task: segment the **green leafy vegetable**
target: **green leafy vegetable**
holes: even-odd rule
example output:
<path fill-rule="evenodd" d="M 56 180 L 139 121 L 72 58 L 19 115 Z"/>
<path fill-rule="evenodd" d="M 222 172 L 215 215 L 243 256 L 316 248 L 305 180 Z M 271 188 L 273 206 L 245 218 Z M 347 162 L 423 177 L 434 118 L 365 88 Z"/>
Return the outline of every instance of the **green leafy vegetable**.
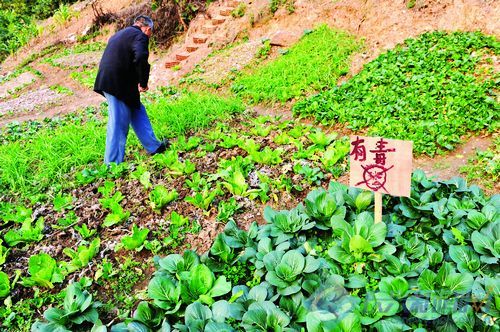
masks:
<path fill-rule="evenodd" d="M 144 243 L 148 235 L 149 231 L 149 229 L 139 229 L 135 223 L 132 227 L 132 235 L 129 236 L 125 236 L 121 239 L 121 243 L 125 249 L 130 250 L 132 250 L 141 251 Z"/>

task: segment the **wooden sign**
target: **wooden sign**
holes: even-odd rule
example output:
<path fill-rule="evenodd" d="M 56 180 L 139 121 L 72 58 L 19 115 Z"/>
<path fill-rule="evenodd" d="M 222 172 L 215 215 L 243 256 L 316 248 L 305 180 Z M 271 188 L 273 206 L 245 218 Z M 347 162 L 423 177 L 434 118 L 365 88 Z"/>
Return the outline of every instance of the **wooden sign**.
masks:
<path fill-rule="evenodd" d="M 383 138 L 373 137 L 351 136 L 350 169 L 350 186 L 356 187 L 395 196 L 410 196 L 412 161 L 412 141 L 395 140 Z"/>
<path fill-rule="evenodd" d="M 411 188 L 412 154 L 412 150 L 413 142 L 375 137 L 351 136 L 350 163 L 350 186 L 373 191 L 375 194 L 375 222 L 381 222 L 381 204 L 382 194 L 389 194 L 393 196 L 402 196 L 409 197 Z"/>

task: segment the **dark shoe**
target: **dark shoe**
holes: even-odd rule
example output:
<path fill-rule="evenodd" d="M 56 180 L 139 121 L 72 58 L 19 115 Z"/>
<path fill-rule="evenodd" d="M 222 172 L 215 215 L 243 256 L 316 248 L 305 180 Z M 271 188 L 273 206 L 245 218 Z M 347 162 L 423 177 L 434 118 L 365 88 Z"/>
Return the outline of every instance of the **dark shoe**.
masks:
<path fill-rule="evenodd" d="M 161 143 L 160 146 L 153 152 L 149 154 L 152 155 L 153 155 L 165 152 L 165 151 L 170 145 L 170 143 L 168 139 L 164 139 Z"/>

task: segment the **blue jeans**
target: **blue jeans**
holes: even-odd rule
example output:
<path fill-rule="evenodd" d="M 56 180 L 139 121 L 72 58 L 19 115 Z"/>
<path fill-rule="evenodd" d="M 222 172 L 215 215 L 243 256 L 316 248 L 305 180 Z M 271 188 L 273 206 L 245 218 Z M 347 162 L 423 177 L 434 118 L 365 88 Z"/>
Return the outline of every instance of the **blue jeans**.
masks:
<path fill-rule="evenodd" d="M 154 133 L 148 116 L 145 108 L 141 103 L 139 108 L 132 108 L 112 95 L 104 93 L 108 102 L 109 116 L 107 127 L 106 145 L 105 154 L 105 164 L 109 165 L 112 162 L 119 164 L 123 161 L 125 153 L 125 147 L 130 124 L 141 143 L 148 153 L 152 153 L 156 151 L 161 144 L 156 137 Z"/>

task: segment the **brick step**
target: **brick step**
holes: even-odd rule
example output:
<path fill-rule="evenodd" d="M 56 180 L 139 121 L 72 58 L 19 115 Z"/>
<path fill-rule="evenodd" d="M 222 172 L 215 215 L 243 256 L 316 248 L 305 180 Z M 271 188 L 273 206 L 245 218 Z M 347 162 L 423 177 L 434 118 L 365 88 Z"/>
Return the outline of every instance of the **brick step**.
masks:
<path fill-rule="evenodd" d="M 199 49 L 199 46 L 194 44 L 192 45 L 187 45 L 186 48 L 187 52 L 191 52 L 190 53 L 194 52 Z"/>
<path fill-rule="evenodd" d="M 212 25 L 206 25 L 204 26 L 203 26 L 202 30 L 204 34 L 211 34 L 215 32 L 217 28 L 216 26 Z"/>
<path fill-rule="evenodd" d="M 165 63 L 165 68 L 171 68 L 176 66 L 180 64 L 180 62 L 176 60 L 167 60 Z"/>
<path fill-rule="evenodd" d="M 225 22 L 226 18 L 221 16 L 216 16 L 211 19 L 211 23 L 214 25 L 219 25 Z"/>
<path fill-rule="evenodd" d="M 223 16 L 231 16 L 231 14 L 233 10 L 233 8 L 225 7 L 227 8 L 221 8 L 219 12 L 220 15 Z"/>
<path fill-rule="evenodd" d="M 190 53 L 186 52 L 184 52 L 176 54 L 176 60 L 182 61 L 186 59 L 190 56 Z"/>
<path fill-rule="evenodd" d="M 194 36 L 193 37 L 193 42 L 196 44 L 201 44 L 205 43 L 208 39 L 208 36 L 204 35 L 196 35 Z"/>

